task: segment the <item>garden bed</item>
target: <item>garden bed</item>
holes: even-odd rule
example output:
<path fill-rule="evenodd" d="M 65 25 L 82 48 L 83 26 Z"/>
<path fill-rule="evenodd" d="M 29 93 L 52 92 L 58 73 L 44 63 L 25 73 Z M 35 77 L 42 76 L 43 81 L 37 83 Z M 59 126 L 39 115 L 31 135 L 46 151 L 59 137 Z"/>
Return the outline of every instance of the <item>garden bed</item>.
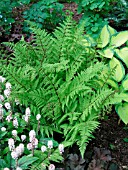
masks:
<path fill-rule="evenodd" d="M 94 135 L 95 139 L 92 139 L 89 143 L 86 150 L 85 156 L 82 161 L 81 159 L 78 147 L 74 145 L 71 147 L 66 149 L 64 155 L 65 161 L 61 164 L 56 164 L 56 167 L 60 170 L 72 170 L 74 166 L 77 169 L 73 169 L 76 170 L 81 170 L 85 169 L 90 170 L 128 170 L 128 126 L 127 126 L 120 120 L 116 112 L 115 114 L 114 107 L 111 112 L 104 117 L 106 119 L 100 120 L 100 125 L 93 135 Z M 13 24 L 12 31 L 10 35 L 6 37 L 1 37 L 1 41 L 2 43 L 4 39 L 5 40 L 17 42 L 21 39 L 22 35 L 24 35 L 26 41 L 30 42 L 32 37 L 31 35 L 29 38 L 26 35 L 26 34 L 22 34 L 22 28 L 21 30 L 22 25 L 17 25 Z M 64 3 L 64 11 L 69 10 L 73 12 L 73 19 L 77 21 L 78 22 L 82 15 L 77 13 L 77 5 L 74 3 Z M 19 24 L 20 22 L 24 21 L 19 12 L 19 16 L 17 16 L 17 20 Z M 71 160 L 70 158 L 71 154 L 77 154 L 74 159 L 74 156 Z M 18 14 L 18 8 L 14 10 L 14 14 Z M 55 137 L 55 141 L 60 136 Z M 103 165 L 104 161 L 105 159 L 105 165 Z M 106 154 L 105 156 L 104 152 L 105 150 Z M 74 165 L 74 161 L 76 161 L 75 163 Z"/>

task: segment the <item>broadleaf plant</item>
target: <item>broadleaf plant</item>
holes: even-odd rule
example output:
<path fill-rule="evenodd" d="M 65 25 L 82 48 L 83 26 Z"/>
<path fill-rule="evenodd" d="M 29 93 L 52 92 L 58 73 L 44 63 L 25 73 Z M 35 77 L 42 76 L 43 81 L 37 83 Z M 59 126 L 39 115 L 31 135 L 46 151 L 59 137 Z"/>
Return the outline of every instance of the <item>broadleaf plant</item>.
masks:
<path fill-rule="evenodd" d="M 29 23 L 33 32 L 33 40 L 29 43 L 25 42 L 23 37 L 20 42 L 15 44 L 11 43 L 5 43 L 13 49 L 13 54 L 8 61 L 4 60 L 0 62 L 1 69 L 0 73 L 7 78 L 12 85 L 11 99 L 17 98 L 23 106 L 30 107 L 33 116 L 41 114 L 40 124 L 42 125 L 40 130 L 43 137 L 47 137 L 54 136 L 54 132 L 60 133 L 65 140 L 71 145 L 75 143 L 78 145 L 82 156 L 83 157 L 87 145 L 93 136 L 92 134 L 99 124 L 98 118 L 100 117 L 100 113 L 110 105 L 109 101 L 116 92 L 106 85 L 106 80 L 104 80 L 104 85 L 100 87 L 98 81 L 103 71 L 107 69 L 107 66 L 103 62 L 99 62 L 94 49 L 90 45 L 90 39 L 88 35 L 84 35 L 84 26 L 78 27 L 70 17 L 62 24 L 56 28 L 54 32 L 50 34 L 45 31 L 38 28 L 33 23 Z M 106 77 L 112 75 L 113 69 L 110 73 L 106 73 Z M 35 126 L 35 122 L 33 122 L 33 129 Z"/>
<path fill-rule="evenodd" d="M 127 45 L 128 39 L 128 31 L 122 31 L 118 32 L 114 29 L 108 25 L 106 25 L 101 31 L 99 38 L 97 39 L 96 48 L 98 48 L 97 52 L 100 54 L 102 59 L 106 58 L 106 62 L 108 63 L 108 67 L 112 69 L 116 68 L 115 69 L 115 71 L 113 75 L 108 81 L 107 83 L 114 89 L 118 91 L 118 95 L 116 95 L 117 99 L 117 100 L 112 101 L 113 104 L 115 104 L 116 111 L 119 116 L 124 123 L 127 124 L 128 124 L 128 109 L 127 111 L 128 103 L 128 59 L 128 43 Z"/>

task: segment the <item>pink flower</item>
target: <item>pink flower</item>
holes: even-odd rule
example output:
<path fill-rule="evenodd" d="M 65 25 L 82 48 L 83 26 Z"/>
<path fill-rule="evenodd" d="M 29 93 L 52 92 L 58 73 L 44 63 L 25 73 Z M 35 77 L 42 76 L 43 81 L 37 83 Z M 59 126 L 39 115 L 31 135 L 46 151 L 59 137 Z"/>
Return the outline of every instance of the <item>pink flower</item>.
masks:
<path fill-rule="evenodd" d="M 15 147 L 14 143 L 14 139 L 10 138 L 8 141 L 8 143 L 10 151 L 12 151 Z"/>
<path fill-rule="evenodd" d="M 5 106 L 7 110 L 10 110 L 11 108 L 11 106 L 9 102 L 7 102 L 3 105 Z"/>
<path fill-rule="evenodd" d="M 18 121 L 16 117 L 13 119 L 13 126 L 16 128 L 18 128 L 18 124 L 19 126 Z"/>
<path fill-rule="evenodd" d="M 4 95 L 8 98 L 10 95 L 11 91 L 9 89 L 5 89 L 4 91 Z"/>
<path fill-rule="evenodd" d="M 6 130 L 5 126 L 4 128 L 3 126 L 1 129 L 2 132 L 5 132 Z"/>
<path fill-rule="evenodd" d="M 5 78 L 1 76 L 0 77 L 0 82 L 2 82 L 2 84 L 5 80 Z"/>
<path fill-rule="evenodd" d="M 13 159 L 17 159 L 18 157 L 18 155 L 16 151 L 12 151 L 11 154 L 11 155 Z"/>
<path fill-rule="evenodd" d="M 27 109 L 26 107 L 25 114 L 26 116 L 30 116 L 31 115 L 29 106 Z"/>
<path fill-rule="evenodd" d="M 0 108 L 0 121 L 3 117 L 3 108 Z"/>
<path fill-rule="evenodd" d="M 12 135 L 16 137 L 17 136 L 17 132 L 18 131 L 14 130 L 12 131 Z"/>
<path fill-rule="evenodd" d="M 5 86 L 7 87 L 5 88 L 10 90 L 12 86 L 11 85 L 8 81 Z"/>
<path fill-rule="evenodd" d="M 27 149 L 30 150 L 34 149 L 33 148 L 32 143 L 28 143 L 27 145 Z"/>
<path fill-rule="evenodd" d="M 9 123 L 10 122 L 12 118 L 11 114 L 7 116 L 6 119 Z"/>
<path fill-rule="evenodd" d="M 44 144 L 41 148 L 41 151 L 44 152 L 48 149 L 47 148 Z"/>
<path fill-rule="evenodd" d="M 36 120 L 40 120 L 41 116 L 42 115 L 38 114 L 36 116 Z"/>
<path fill-rule="evenodd" d="M 59 144 L 58 148 L 59 148 L 60 153 L 61 155 L 64 151 L 64 145 L 63 144 Z"/>
<path fill-rule="evenodd" d="M 53 142 L 54 141 L 50 140 L 48 142 L 48 147 L 49 149 L 53 148 Z"/>
<path fill-rule="evenodd" d="M 0 101 L 4 101 L 4 99 L 3 95 L 0 95 Z"/>
<path fill-rule="evenodd" d="M 21 139 L 23 142 L 26 138 L 26 135 L 21 135 Z"/>
<path fill-rule="evenodd" d="M 55 170 L 55 168 L 54 164 L 50 164 L 48 168 L 48 170 Z"/>
<path fill-rule="evenodd" d="M 36 135 L 35 131 L 33 130 L 32 129 L 29 133 L 29 137 L 32 138 L 34 138 Z"/>

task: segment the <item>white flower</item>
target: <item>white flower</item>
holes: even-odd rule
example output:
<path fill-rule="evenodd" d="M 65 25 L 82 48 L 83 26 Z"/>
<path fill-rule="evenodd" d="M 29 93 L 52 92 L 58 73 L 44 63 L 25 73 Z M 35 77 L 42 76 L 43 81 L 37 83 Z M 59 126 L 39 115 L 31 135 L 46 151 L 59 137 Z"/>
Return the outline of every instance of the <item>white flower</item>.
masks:
<path fill-rule="evenodd" d="M 4 170 L 11 170 L 8 168 L 4 168 Z"/>
<path fill-rule="evenodd" d="M 19 146 L 23 154 L 24 150 L 24 144 L 20 143 Z"/>
<path fill-rule="evenodd" d="M 41 116 L 42 115 L 38 114 L 36 116 L 36 120 L 40 120 Z"/>
<path fill-rule="evenodd" d="M 35 138 L 36 134 L 34 130 L 31 130 L 29 133 L 29 137 L 31 138 Z"/>
<path fill-rule="evenodd" d="M 6 89 L 10 90 L 12 86 L 11 85 L 8 81 L 5 86 L 6 86 Z"/>
<path fill-rule="evenodd" d="M 48 149 L 47 148 L 44 144 L 41 148 L 41 151 L 44 152 Z"/>
<path fill-rule="evenodd" d="M 10 116 L 9 114 L 6 118 L 7 121 L 10 122 L 12 118 L 11 114 Z"/>
<path fill-rule="evenodd" d="M 16 154 L 17 152 L 17 157 L 19 157 L 22 153 L 21 149 L 18 145 L 15 150 Z"/>
<path fill-rule="evenodd" d="M 59 144 L 58 148 L 59 148 L 60 153 L 61 155 L 64 151 L 64 145 L 63 144 Z"/>
<path fill-rule="evenodd" d="M 4 99 L 3 95 L 0 95 L 0 101 L 4 101 Z"/>
<path fill-rule="evenodd" d="M 13 119 L 13 126 L 17 128 L 18 128 L 18 121 L 16 117 Z"/>
<path fill-rule="evenodd" d="M 1 76 L 0 77 L 0 82 L 2 82 L 2 84 L 5 80 L 5 78 Z"/>
<path fill-rule="evenodd" d="M 5 126 L 4 128 L 3 126 L 1 129 L 2 132 L 5 132 L 6 130 Z"/>
<path fill-rule="evenodd" d="M 25 112 L 26 116 L 30 116 L 31 115 L 30 112 L 30 108 L 28 108 L 30 107 L 26 108 Z"/>
<path fill-rule="evenodd" d="M 17 159 L 18 157 L 18 155 L 16 151 L 12 151 L 11 154 L 11 155 L 13 159 Z"/>
<path fill-rule="evenodd" d="M 5 106 L 7 110 L 10 110 L 11 108 L 11 106 L 9 102 L 7 102 L 3 105 Z"/>
<path fill-rule="evenodd" d="M 21 143 L 19 146 L 17 146 L 15 150 L 19 158 L 20 155 L 21 156 L 24 151 L 24 144 Z"/>
<path fill-rule="evenodd" d="M 32 143 L 28 143 L 27 145 L 27 149 L 30 150 L 32 150 L 33 146 L 32 147 Z"/>
<path fill-rule="evenodd" d="M 8 138 L 8 143 L 10 151 L 12 151 L 15 147 L 14 143 L 14 139 L 10 138 L 9 140 Z"/>
<path fill-rule="evenodd" d="M 36 149 L 38 146 L 38 139 L 37 138 L 33 138 L 32 143 Z"/>
<path fill-rule="evenodd" d="M 16 170 L 22 170 L 22 168 L 18 167 L 17 166 Z"/>
<path fill-rule="evenodd" d="M 48 147 L 49 149 L 53 148 L 53 142 L 54 141 L 50 140 L 48 142 Z"/>
<path fill-rule="evenodd" d="M 0 110 L 3 106 L 2 103 L 1 105 L 0 103 Z"/>
<path fill-rule="evenodd" d="M 0 108 L 0 121 L 3 117 L 3 108 Z"/>
<path fill-rule="evenodd" d="M 24 116 L 25 123 L 26 121 L 28 124 L 29 118 L 28 116 Z"/>
<path fill-rule="evenodd" d="M 16 137 L 17 136 L 17 132 L 18 131 L 14 130 L 12 131 L 12 135 Z"/>
<path fill-rule="evenodd" d="M 23 142 L 26 138 L 26 135 L 21 135 L 21 139 Z"/>
<path fill-rule="evenodd" d="M 55 168 L 54 164 L 50 164 L 48 168 L 48 170 L 55 170 Z"/>
<path fill-rule="evenodd" d="M 7 89 L 4 90 L 4 95 L 8 98 L 10 95 L 11 91 Z"/>

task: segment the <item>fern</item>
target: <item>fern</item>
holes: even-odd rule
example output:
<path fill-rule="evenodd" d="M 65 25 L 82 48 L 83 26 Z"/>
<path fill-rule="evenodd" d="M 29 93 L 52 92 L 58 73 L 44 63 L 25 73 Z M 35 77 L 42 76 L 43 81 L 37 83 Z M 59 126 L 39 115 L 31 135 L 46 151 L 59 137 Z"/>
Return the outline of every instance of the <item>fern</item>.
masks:
<path fill-rule="evenodd" d="M 7 65 L 1 60 L 1 73 L 8 79 L 13 86 L 11 98 L 18 98 L 23 105 L 30 106 L 33 115 L 40 113 L 42 117 L 40 124 L 42 133 L 46 136 L 54 135 L 54 131 L 64 134 L 64 138 L 72 144 L 76 142 L 83 157 L 87 145 L 93 136 L 92 134 L 99 124 L 98 119 L 103 108 L 111 104 L 111 97 L 115 92 L 108 88 L 104 79 L 104 85 L 100 87 L 98 81 L 100 77 L 107 66 L 102 62 L 98 62 L 97 57 L 95 55 L 95 51 L 90 53 L 91 46 L 85 48 L 83 43 L 85 39 L 83 35 L 83 28 L 82 26 L 78 28 L 75 23 L 69 18 L 51 34 L 49 34 L 44 30 L 37 29 L 33 23 L 29 23 L 33 32 L 33 39 L 31 43 L 26 43 L 24 39 L 16 44 L 8 44 L 14 52 Z M 35 122 L 30 122 L 33 127 Z M 88 58 L 93 58 L 92 61 Z"/>

